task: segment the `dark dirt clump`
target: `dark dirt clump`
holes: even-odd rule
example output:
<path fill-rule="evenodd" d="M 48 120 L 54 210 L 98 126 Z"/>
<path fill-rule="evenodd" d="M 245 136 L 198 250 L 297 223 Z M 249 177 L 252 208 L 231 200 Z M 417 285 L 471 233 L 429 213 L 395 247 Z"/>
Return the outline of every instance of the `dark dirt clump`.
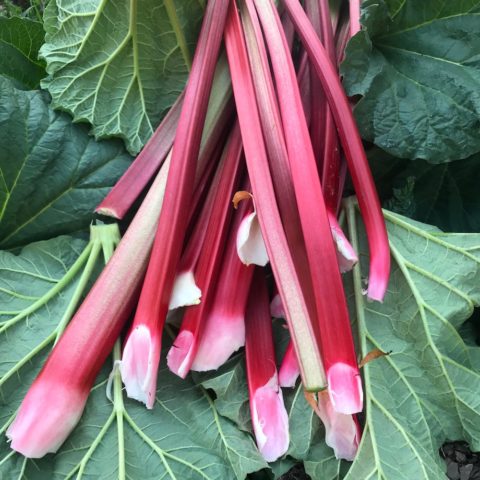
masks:
<path fill-rule="evenodd" d="M 440 450 L 441 457 L 445 459 L 447 468 L 447 477 L 451 480 L 480 480 L 480 452 L 472 452 L 466 442 L 461 441 L 445 443 Z"/>

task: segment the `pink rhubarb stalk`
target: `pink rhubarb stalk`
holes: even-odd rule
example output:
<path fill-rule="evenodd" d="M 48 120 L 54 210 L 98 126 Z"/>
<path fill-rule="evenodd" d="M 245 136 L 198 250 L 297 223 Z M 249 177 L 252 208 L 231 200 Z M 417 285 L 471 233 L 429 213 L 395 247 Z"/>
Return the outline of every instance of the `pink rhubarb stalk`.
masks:
<path fill-rule="evenodd" d="M 317 332 L 320 342 L 320 349 L 327 376 L 328 390 L 335 408 L 341 413 L 356 413 L 363 409 L 363 394 L 361 381 L 357 365 L 348 311 L 329 221 L 305 118 L 303 112 L 300 95 L 296 81 L 294 67 L 281 29 L 281 25 L 275 5 L 269 0 L 254 0 L 260 18 L 268 46 L 275 78 L 292 176 L 313 286 L 317 317 Z"/>
<path fill-rule="evenodd" d="M 254 269 L 253 265 L 245 266 L 238 257 L 236 247 L 237 232 L 241 223 L 251 206 L 248 202 L 243 201 L 240 205 L 231 228 L 222 261 L 212 304 L 205 319 L 204 329 L 199 342 L 197 352 L 191 370 L 200 371 L 215 370 L 225 363 L 232 354 L 245 344 L 245 311 Z"/>
<path fill-rule="evenodd" d="M 207 5 L 189 79 L 186 87 L 184 102 L 176 134 L 164 203 L 160 217 L 157 233 L 134 321 L 132 329 L 125 345 L 120 369 L 128 396 L 144 402 L 148 408 L 153 408 L 154 403 L 161 346 L 161 337 L 173 286 L 175 274 L 181 251 L 188 222 L 201 138 L 214 72 L 222 37 L 228 6 L 226 0 L 210 0 Z"/>
<path fill-rule="evenodd" d="M 195 358 L 205 319 L 211 307 L 220 265 L 232 212 L 231 199 L 238 184 L 241 171 L 242 145 L 238 123 L 233 129 L 225 151 L 219 180 L 207 228 L 203 246 L 195 273 L 195 279 L 202 292 L 202 301 L 199 305 L 191 306 L 186 310 L 179 333 L 168 353 L 167 358 L 168 366 L 172 372 L 183 378 L 187 375 Z"/>
<path fill-rule="evenodd" d="M 361 30 L 360 19 L 360 10 L 361 0 L 349 0 L 349 14 L 350 20 L 349 18 L 350 28 L 350 37 L 352 37 Z"/>
<path fill-rule="evenodd" d="M 284 405 L 282 392 L 278 384 L 271 317 L 270 318 L 268 295 L 264 273 L 258 266 L 255 272 L 245 315 L 246 327 L 246 336 L 245 353 L 250 404 L 251 417 L 257 445 L 263 457 L 269 462 L 275 461 L 287 452 L 289 444 L 289 432 L 288 415 Z"/>
<path fill-rule="evenodd" d="M 311 325 L 308 311 L 282 225 L 271 178 L 255 95 L 246 48 L 240 21 L 235 2 L 231 2 L 225 32 L 225 39 L 238 115 L 249 175 L 254 196 L 257 202 L 257 210 L 264 240 L 273 271 L 285 308 L 290 331 L 298 357 L 303 382 L 306 390 L 319 390 L 325 385 L 325 379 L 312 325 Z"/>
<path fill-rule="evenodd" d="M 79 421 L 95 378 L 111 350 L 134 306 L 146 268 L 162 205 L 169 165 L 168 158 L 156 178 L 145 199 L 113 255 L 49 356 L 43 368 L 25 396 L 15 419 L 6 432 L 13 449 L 30 458 L 39 458 L 48 453 L 55 453 Z"/>
<path fill-rule="evenodd" d="M 370 253 L 370 261 L 369 282 L 367 294 L 370 299 L 382 301 L 387 289 L 390 270 L 390 256 L 388 240 L 385 224 L 377 194 L 362 143 L 351 109 L 335 68 L 330 61 L 326 52 L 309 21 L 298 0 L 285 0 L 284 4 L 288 11 L 321 81 L 337 125 L 338 132 L 346 157 L 363 219 L 365 223 Z"/>

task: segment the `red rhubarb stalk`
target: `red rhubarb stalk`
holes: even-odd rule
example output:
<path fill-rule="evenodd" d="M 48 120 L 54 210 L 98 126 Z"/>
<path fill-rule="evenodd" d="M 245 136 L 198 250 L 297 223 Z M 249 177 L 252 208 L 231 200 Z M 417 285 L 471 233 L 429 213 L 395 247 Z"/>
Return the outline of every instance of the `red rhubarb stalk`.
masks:
<path fill-rule="evenodd" d="M 321 169 L 324 161 L 324 156 L 325 140 L 327 135 L 325 122 L 326 106 L 328 105 L 319 80 L 313 68 L 309 68 L 310 82 L 310 104 L 311 112 L 309 125 L 310 129 L 312 146 L 314 154 L 320 169 Z M 322 32 L 320 20 L 321 16 L 320 9 L 320 0 L 305 0 L 305 9 L 310 20 L 320 38 L 325 42 L 325 38 L 322 36 Z M 301 52 L 307 57 L 306 52 Z"/>
<path fill-rule="evenodd" d="M 292 258 L 281 222 L 271 178 L 255 95 L 245 43 L 235 2 L 231 2 L 225 32 L 225 39 L 242 138 L 253 193 L 256 200 L 260 224 L 274 275 L 286 310 L 287 320 L 298 357 L 304 386 L 309 390 L 320 390 L 326 383 L 312 325 Z"/>
<path fill-rule="evenodd" d="M 211 306 L 214 295 L 214 288 L 217 278 L 232 212 L 231 200 L 234 191 L 238 186 L 238 182 L 241 171 L 242 144 L 238 124 L 236 124 L 232 131 L 230 138 L 224 153 L 223 163 L 216 191 L 203 245 L 195 272 L 195 279 L 202 293 L 202 301 L 199 305 L 191 306 L 186 310 L 179 333 L 167 355 L 167 362 L 171 371 L 183 378 L 187 375 L 195 358 L 205 319 Z"/>
<path fill-rule="evenodd" d="M 284 405 L 282 392 L 278 384 L 272 326 L 269 308 L 268 295 L 264 273 L 261 269 L 257 267 L 253 279 L 245 315 L 246 329 L 245 353 L 250 404 L 252 422 L 257 445 L 262 456 L 269 462 L 275 461 L 287 452 L 289 444 L 289 434 L 288 415 Z"/>
<path fill-rule="evenodd" d="M 353 413 L 363 410 L 363 395 L 361 381 L 357 365 L 348 311 L 330 226 L 305 117 L 303 113 L 300 94 L 296 80 L 294 67 L 281 29 L 281 25 L 275 5 L 269 0 L 254 0 L 267 42 L 275 78 L 292 176 L 311 275 L 317 314 L 317 331 L 320 341 L 320 348 L 328 382 L 328 390 L 335 408 L 341 413 Z M 247 5 L 251 4 L 251 0 L 247 0 Z"/>
<path fill-rule="evenodd" d="M 362 215 L 366 228 L 370 254 L 370 260 L 369 281 L 367 294 L 370 299 L 382 301 L 386 292 L 390 270 L 390 256 L 388 240 L 385 224 L 373 179 L 358 130 L 346 96 L 335 68 L 330 61 L 326 52 L 309 21 L 298 0 L 285 0 L 284 3 L 288 11 L 322 83 L 335 120 L 343 149 L 345 154 Z"/>
<path fill-rule="evenodd" d="M 214 297 L 211 306 L 205 319 L 204 329 L 199 342 L 197 352 L 191 370 L 199 371 L 216 370 L 237 350 L 245 344 L 245 311 L 253 273 L 254 265 L 246 266 L 239 259 L 236 248 L 236 242 L 237 232 L 243 219 L 252 208 L 251 203 L 245 201 L 240 203 L 230 230 L 215 289 Z"/>
<path fill-rule="evenodd" d="M 30 458 L 39 458 L 48 453 L 55 453 L 79 421 L 94 381 L 133 309 L 146 268 L 163 200 L 169 164 L 168 157 L 136 215 L 114 253 L 48 358 L 43 368 L 24 398 L 17 415 L 7 432 L 13 449 Z"/>
<path fill-rule="evenodd" d="M 272 77 L 270 71 L 267 53 L 260 24 L 256 15 L 249 12 L 248 7 L 243 3 L 242 18 L 258 107 L 274 184 L 279 208 L 287 239 L 308 308 L 312 322 L 315 322 L 316 315 L 312 284 L 298 210 L 292 181 L 287 149 L 281 126 L 282 122 Z"/>
<path fill-rule="evenodd" d="M 153 408 L 154 403 L 161 346 L 161 336 L 173 286 L 175 274 L 188 222 L 200 144 L 215 67 L 221 43 L 228 3 L 224 0 L 210 0 L 207 5 L 189 79 L 186 88 L 184 102 L 177 130 L 165 196 L 156 237 L 132 328 L 124 349 L 121 367 L 122 378 L 126 387 L 127 395 L 145 403 L 148 408 Z"/>

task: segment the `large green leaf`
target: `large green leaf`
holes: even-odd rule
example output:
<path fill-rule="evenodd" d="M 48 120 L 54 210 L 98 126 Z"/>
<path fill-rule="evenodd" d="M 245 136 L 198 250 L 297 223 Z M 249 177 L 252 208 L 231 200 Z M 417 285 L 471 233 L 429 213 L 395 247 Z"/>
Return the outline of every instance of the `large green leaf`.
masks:
<path fill-rule="evenodd" d="M 43 27 L 42 23 L 25 18 L 16 17 L 10 18 L 0 17 L 0 75 L 6 76 L 15 81 L 17 86 L 29 88 L 38 88 L 40 81 L 46 74 L 43 62 L 38 60 L 38 53 L 40 48 L 43 43 L 44 35 Z"/>
<path fill-rule="evenodd" d="M 120 141 L 97 142 L 89 136 L 86 126 L 72 124 L 68 115 L 55 112 L 50 108 L 45 94 L 38 91 L 23 91 L 15 89 L 10 81 L 0 75 L 0 248 L 9 248 L 25 245 L 32 241 L 40 240 L 86 228 L 91 221 L 93 210 L 130 163 L 131 158 L 125 151 Z"/>
<path fill-rule="evenodd" d="M 54 107 L 70 112 L 76 120 L 90 121 L 95 137 L 120 136 L 125 139 L 129 150 L 134 154 L 139 151 L 173 103 L 185 84 L 203 10 L 201 0 L 164 1 L 110 0 L 51 0 L 45 10 L 44 21 L 47 36 L 41 54 L 47 63 L 47 70 L 50 76 L 42 85 L 50 91 Z"/>
<path fill-rule="evenodd" d="M 478 53 L 480 49 L 480 0 L 449 2 L 441 0 L 425 0 L 420 3 L 416 0 L 366 0 L 364 4 L 362 21 L 365 29 L 351 40 L 342 69 L 345 87 L 350 95 L 363 95 L 354 110 L 362 136 L 396 156 L 409 159 L 421 158 L 437 163 L 465 158 L 480 151 L 480 95 L 480 66 Z"/>
<path fill-rule="evenodd" d="M 391 279 L 387 295 L 383 304 L 367 302 L 362 294 L 364 271 L 355 270 L 355 292 L 359 330 L 363 355 L 377 347 L 391 354 L 368 364 L 364 368 L 366 403 L 366 424 L 358 455 L 346 478 L 351 479 L 444 479 L 444 469 L 437 450 L 445 440 L 466 439 L 475 451 L 480 448 L 480 375 L 471 360 L 470 349 L 458 333 L 458 328 L 471 316 L 474 306 L 480 304 L 480 259 L 479 252 L 480 234 L 444 234 L 435 228 L 386 211 L 385 216 L 389 234 L 393 261 Z M 362 265 L 366 264 L 366 246 L 363 232 L 358 233 L 357 217 L 355 207 L 349 204 L 349 223 L 354 244 L 359 245 Z"/>
<path fill-rule="evenodd" d="M 463 232 L 480 232 L 480 197 L 478 193 L 477 177 L 480 173 L 480 155 L 476 154 L 468 158 L 451 163 L 435 165 L 423 160 L 418 160 L 414 162 L 393 157 L 377 148 L 369 150 L 369 160 L 380 195 L 384 201 L 384 206 L 388 209 L 414 219 L 434 225 L 446 231 Z"/>

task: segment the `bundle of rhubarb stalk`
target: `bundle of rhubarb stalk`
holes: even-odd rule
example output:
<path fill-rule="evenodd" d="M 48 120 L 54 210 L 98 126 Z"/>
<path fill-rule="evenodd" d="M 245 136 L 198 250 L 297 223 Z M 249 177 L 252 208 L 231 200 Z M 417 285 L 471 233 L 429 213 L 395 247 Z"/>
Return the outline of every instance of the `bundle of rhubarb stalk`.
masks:
<path fill-rule="evenodd" d="M 351 1 L 349 12 L 330 11 L 327 0 L 284 0 L 279 11 L 272 0 L 208 0 L 187 87 L 138 157 L 96 211 L 121 220 L 149 184 L 149 190 L 121 242 L 51 353 L 23 401 L 7 433 L 13 449 L 32 459 L 57 451 L 78 422 L 95 379 L 118 338 L 123 334 L 123 354 L 118 366 L 128 396 L 154 408 L 163 333 L 167 315 L 182 319 L 166 358 L 170 371 L 183 378 L 191 371 L 217 370 L 235 351 L 245 346 L 252 423 L 258 447 L 266 461 L 274 461 L 286 453 L 289 442 L 288 419 L 280 387 L 293 387 L 300 375 L 309 403 L 325 424 L 327 441 L 338 458 L 353 459 L 362 432 L 355 415 L 363 409 L 363 393 L 341 274 L 354 266 L 357 257 L 338 221 L 346 175 L 350 175 L 367 232 L 370 260 L 367 297 L 381 302 L 386 291 L 390 267 L 388 240 L 382 212 L 349 101 L 342 88 L 337 68 L 347 41 L 359 28 L 359 1 Z M 291 337 L 278 373 L 272 333 L 272 316 L 285 317 Z"/>

